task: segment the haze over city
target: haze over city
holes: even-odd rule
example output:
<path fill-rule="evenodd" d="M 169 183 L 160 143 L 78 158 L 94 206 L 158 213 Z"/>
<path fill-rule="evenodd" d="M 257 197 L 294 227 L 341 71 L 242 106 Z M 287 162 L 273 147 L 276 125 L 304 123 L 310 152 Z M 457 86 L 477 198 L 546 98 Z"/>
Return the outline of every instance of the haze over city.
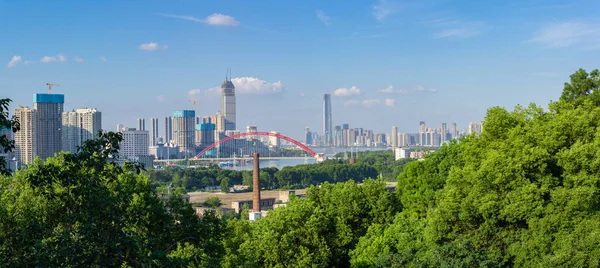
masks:
<path fill-rule="evenodd" d="M 487 108 L 496 105 L 511 108 L 515 105 L 533 102 L 543 105 L 559 94 L 566 77 L 579 67 L 589 68 L 599 60 L 600 38 L 599 21 L 595 18 L 600 2 L 593 1 L 498 1 L 494 3 L 465 1 L 391 1 L 214 1 L 74 2 L 67 5 L 49 1 L 1 2 L 0 10 L 9 10 L 0 19 L 3 48 L 0 53 L 4 66 L 0 70 L 2 93 L 12 98 L 11 111 L 19 104 L 30 106 L 32 94 L 46 92 L 45 82 L 61 84 L 52 91 L 65 95 L 65 110 L 88 107 L 103 111 L 103 129 L 114 129 L 118 123 L 135 127 L 136 118 L 164 117 L 174 110 L 191 109 L 190 98 L 197 98 L 197 115 L 214 115 L 219 109 L 219 88 L 229 67 L 236 87 L 238 130 L 250 123 L 265 131 L 276 130 L 296 138 L 302 138 L 305 125 L 320 132 L 322 123 L 322 95 L 332 93 L 333 125 L 345 123 L 385 133 L 395 124 L 401 132 L 416 132 L 420 120 L 437 127 L 442 122 L 456 122 L 463 130 L 471 120 L 482 120 Z"/>

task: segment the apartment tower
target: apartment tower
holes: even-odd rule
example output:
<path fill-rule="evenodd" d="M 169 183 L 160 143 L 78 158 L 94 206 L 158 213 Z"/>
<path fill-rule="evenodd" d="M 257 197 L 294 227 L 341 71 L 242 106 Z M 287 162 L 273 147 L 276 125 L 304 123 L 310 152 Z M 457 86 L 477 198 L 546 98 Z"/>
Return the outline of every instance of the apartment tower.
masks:
<path fill-rule="evenodd" d="M 54 156 L 54 154 L 61 151 L 62 147 L 62 116 L 64 104 L 64 95 L 60 94 L 38 93 L 33 96 L 34 100 L 35 120 L 36 151 L 36 155 L 43 159 Z"/>

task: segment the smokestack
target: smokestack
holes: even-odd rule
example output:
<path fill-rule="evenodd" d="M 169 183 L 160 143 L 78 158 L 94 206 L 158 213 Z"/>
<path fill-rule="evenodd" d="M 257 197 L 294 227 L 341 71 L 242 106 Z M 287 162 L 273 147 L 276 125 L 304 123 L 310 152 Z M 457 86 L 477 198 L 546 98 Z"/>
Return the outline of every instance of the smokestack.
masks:
<path fill-rule="evenodd" d="M 254 153 L 253 158 L 254 158 L 253 173 L 253 211 L 255 212 L 259 212 L 261 211 L 260 202 L 260 176 L 259 157 L 259 153 Z"/>

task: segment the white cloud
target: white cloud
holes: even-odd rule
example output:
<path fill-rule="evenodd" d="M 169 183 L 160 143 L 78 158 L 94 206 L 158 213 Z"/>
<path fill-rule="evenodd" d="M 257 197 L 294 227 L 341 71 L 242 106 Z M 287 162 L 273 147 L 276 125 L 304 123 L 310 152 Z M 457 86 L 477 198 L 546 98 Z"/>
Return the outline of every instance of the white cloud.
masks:
<path fill-rule="evenodd" d="M 201 89 L 193 89 L 189 91 L 188 94 L 191 97 L 199 95 L 203 92 L 202 91 Z"/>
<path fill-rule="evenodd" d="M 162 46 L 162 47 L 158 44 L 154 42 L 152 42 L 145 44 L 141 44 L 139 47 L 140 50 L 150 51 L 154 51 L 163 48 L 161 49 L 166 49 L 169 47 L 166 45 Z"/>
<path fill-rule="evenodd" d="M 355 100 L 351 100 L 344 102 L 344 105 L 347 106 L 361 106 L 365 108 L 371 108 L 381 104 L 381 101 L 378 99 L 367 99 L 365 100 L 359 101 Z"/>
<path fill-rule="evenodd" d="M 389 107 L 395 107 L 396 101 L 397 100 L 393 99 L 387 98 L 389 99 L 385 99 L 385 105 Z"/>
<path fill-rule="evenodd" d="M 234 18 L 230 16 L 216 13 L 210 15 L 204 19 L 202 19 L 192 16 L 169 15 L 162 15 L 162 16 L 181 19 L 201 23 L 217 26 L 222 26 L 235 27 L 240 26 L 240 23 Z"/>
<path fill-rule="evenodd" d="M 60 55 L 52 56 L 45 56 L 39 61 L 43 63 L 58 62 L 66 62 L 67 60 L 67 59 L 64 55 L 58 54 Z"/>
<path fill-rule="evenodd" d="M 351 96 L 360 95 L 360 89 L 355 86 L 350 87 L 352 88 L 342 88 L 336 89 L 333 93 L 334 96 L 343 97 Z"/>
<path fill-rule="evenodd" d="M 600 48 L 600 24 L 596 24 L 577 22 L 572 21 L 570 22 L 563 22 L 551 24 L 544 27 L 537 31 L 533 38 L 528 41 L 529 42 L 539 43 L 551 47 L 556 48 L 580 45 L 589 48 Z"/>
<path fill-rule="evenodd" d="M 424 88 L 423 86 L 419 85 L 418 85 L 416 89 L 415 90 L 415 91 L 420 92 L 437 92 L 437 89 L 433 88 Z"/>
<path fill-rule="evenodd" d="M 8 63 L 7 66 L 9 68 L 15 67 L 18 64 L 22 62 L 23 62 L 23 61 L 20 56 L 15 55 L 15 57 L 14 55 Z"/>
<path fill-rule="evenodd" d="M 99 57 L 101 61 L 106 62 L 107 60 L 105 56 L 101 56 Z"/>
<path fill-rule="evenodd" d="M 387 87 L 386 88 L 377 90 L 378 93 L 389 94 L 404 94 L 414 92 L 437 92 L 437 89 L 433 88 L 426 88 L 420 85 L 413 89 L 396 89 L 391 85 Z"/>
<path fill-rule="evenodd" d="M 166 99 L 164 95 L 158 95 L 160 96 L 156 96 L 155 100 L 160 103 L 166 102 L 165 101 Z"/>
<path fill-rule="evenodd" d="M 395 93 L 395 91 L 392 85 L 389 85 L 389 86 L 383 89 L 376 90 L 378 91 L 376 92 L 387 94 Z"/>
<path fill-rule="evenodd" d="M 316 13 L 318 19 L 326 25 L 328 26 L 331 25 L 330 18 L 330 17 L 326 15 L 324 11 L 320 10 L 317 10 Z"/>
<path fill-rule="evenodd" d="M 396 12 L 396 9 L 392 3 L 388 0 L 378 0 L 378 3 L 372 6 L 373 12 L 373 14 L 376 20 L 381 21 L 385 19 L 390 15 Z"/>
<path fill-rule="evenodd" d="M 230 16 L 216 13 L 215 13 L 205 18 L 204 22 L 210 25 L 220 26 L 224 26 L 235 27 L 240 25 L 240 23 L 234 18 Z"/>
<path fill-rule="evenodd" d="M 269 82 L 259 79 L 255 77 L 241 77 L 239 78 L 233 78 L 232 82 L 236 88 L 236 92 L 238 92 L 241 94 L 260 94 L 279 93 L 283 92 L 284 88 L 281 82 L 279 81 L 269 83 Z"/>
<path fill-rule="evenodd" d="M 285 88 L 283 84 L 279 81 L 272 82 L 268 82 L 255 77 L 240 77 L 236 78 L 232 78 L 231 80 L 235 87 L 236 94 L 253 94 L 257 95 L 264 94 L 278 94 L 283 92 Z M 220 94 L 220 86 L 215 86 L 204 91 L 206 95 L 216 95 Z M 193 89 L 188 92 L 188 96 L 193 96 L 200 95 L 203 91 L 199 89 Z"/>
<path fill-rule="evenodd" d="M 75 57 L 74 60 L 76 62 L 81 63 L 85 62 L 83 61 L 85 60 L 79 57 Z"/>

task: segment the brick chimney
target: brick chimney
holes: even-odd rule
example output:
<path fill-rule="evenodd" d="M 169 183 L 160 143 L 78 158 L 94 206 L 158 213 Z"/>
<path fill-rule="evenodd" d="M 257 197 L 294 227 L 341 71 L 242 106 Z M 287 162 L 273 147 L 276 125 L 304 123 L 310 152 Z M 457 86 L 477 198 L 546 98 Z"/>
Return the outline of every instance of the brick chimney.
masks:
<path fill-rule="evenodd" d="M 261 211 L 260 202 L 260 174 L 259 157 L 259 153 L 254 153 L 253 158 L 253 211 L 255 212 L 259 212 Z"/>

